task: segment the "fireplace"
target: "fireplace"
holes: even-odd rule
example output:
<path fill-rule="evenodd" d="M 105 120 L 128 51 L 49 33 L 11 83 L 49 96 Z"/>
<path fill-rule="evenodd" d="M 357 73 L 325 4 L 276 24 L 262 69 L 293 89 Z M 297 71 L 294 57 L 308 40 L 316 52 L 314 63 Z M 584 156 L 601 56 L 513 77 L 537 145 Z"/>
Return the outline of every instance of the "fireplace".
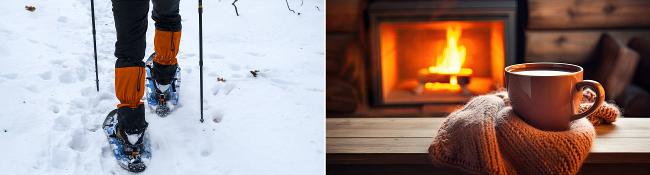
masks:
<path fill-rule="evenodd" d="M 416 1 L 412 2 L 379 2 L 371 3 L 369 7 L 371 58 L 370 74 L 372 98 L 373 104 L 383 106 L 400 105 L 447 104 L 456 104 L 463 103 L 473 96 L 487 93 L 503 87 L 503 67 L 515 63 L 514 52 L 514 23 L 515 3 L 511 2 L 490 1 L 486 2 L 466 1 L 443 2 Z"/>

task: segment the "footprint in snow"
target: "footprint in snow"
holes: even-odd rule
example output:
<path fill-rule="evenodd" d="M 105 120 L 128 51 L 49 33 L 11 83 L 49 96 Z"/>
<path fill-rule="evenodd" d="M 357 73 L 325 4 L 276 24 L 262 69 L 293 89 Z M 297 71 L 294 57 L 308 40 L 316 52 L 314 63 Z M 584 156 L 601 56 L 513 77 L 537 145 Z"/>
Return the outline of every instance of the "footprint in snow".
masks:
<path fill-rule="evenodd" d="M 56 114 L 60 112 L 58 106 L 54 105 L 51 105 L 50 108 L 51 111 Z"/>
<path fill-rule="evenodd" d="M 88 97 L 95 92 L 96 88 L 95 90 L 95 87 L 91 87 L 90 86 L 83 88 L 81 91 L 81 95 L 84 97 Z"/>
<path fill-rule="evenodd" d="M 220 86 L 216 85 L 218 86 L 213 86 L 211 90 L 212 91 L 212 95 L 215 96 L 219 93 L 220 89 Z"/>
<path fill-rule="evenodd" d="M 210 143 L 204 143 L 202 146 L 201 151 L 200 149 L 200 154 L 202 157 L 206 157 L 210 156 L 212 152 L 212 148 L 213 148 Z"/>
<path fill-rule="evenodd" d="M 110 93 L 105 92 L 101 94 L 100 94 L 98 98 L 97 97 L 98 101 L 108 100 L 112 100 L 114 97 L 115 99 L 114 95 L 113 95 Z"/>
<path fill-rule="evenodd" d="M 71 76 L 72 74 L 71 72 L 67 71 L 59 75 L 59 82 L 67 84 L 74 83 L 76 80 Z"/>
<path fill-rule="evenodd" d="M 225 57 L 221 55 L 215 54 L 210 54 L 208 57 L 208 58 L 213 59 L 224 59 Z"/>
<path fill-rule="evenodd" d="M 51 71 L 47 71 L 45 72 L 44 72 L 40 74 L 39 75 L 40 78 L 44 80 L 50 80 L 51 78 L 51 73 L 52 75 Z"/>
<path fill-rule="evenodd" d="M 13 79 L 17 78 L 18 75 L 15 73 L 11 73 L 9 74 L 4 74 L 0 75 L 2 77 L 8 79 L 12 79 L 13 81 Z"/>
<path fill-rule="evenodd" d="M 196 54 L 192 53 L 188 53 L 184 55 L 185 58 L 189 58 L 196 57 Z"/>
<path fill-rule="evenodd" d="M 230 64 L 229 67 L 232 71 L 239 71 L 241 68 L 241 66 L 237 64 Z"/>
<path fill-rule="evenodd" d="M 261 57 L 265 55 L 264 54 L 255 52 L 246 52 L 246 54 L 257 57 Z"/>
<path fill-rule="evenodd" d="M 55 49 L 54 50 L 58 49 L 58 46 L 57 45 L 49 44 L 43 44 L 46 46 L 51 49 Z"/>
<path fill-rule="evenodd" d="M 113 154 L 112 149 L 107 145 L 103 146 L 101 149 L 101 153 L 102 157 L 111 158 L 112 158 Z"/>
<path fill-rule="evenodd" d="M 65 130 L 69 129 L 71 121 L 68 119 L 64 117 L 59 117 L 55 119 L 53 129 L 57 130 L 58 131 L 67 131 Z"/>
<path fill-rule="evenodd" d="M 297 84 L 297 83 L 290 81 L 280 79 L 276 78 L 271 78 L 270 81 L 271 81 L 271 85 L 284 89 L 289 89 L 293 85 Z"/>
<path fill-rule="evenodd" d="M 120 166 L 115 163 L 115 158 L 114 158 L 112 150 L 108 145 L 109 144 L 105 144 L 105 146 L 102 146 L 101 151 L 101 156 L 99 159 L 99 163 L 101 166 L 101 167 L 105 174 L 120 174 L 115 172 L 112 170 Z"/>
<path fill-rule="evenodd" d="M 269 79 L 274 83 L 286 85 L 291 85 L 296 84 L 296 83 L 289 81 L 284 80 L 276 78 L 271 78 L 273 79 Z"/>
<path fill-rule="evenodd" d="M 61 16 L 56 20 L 60 23 L 67 23 L 68 20 L 67 17 L 63 16 Z"/>
<path fill-rule="evenodd" d="M 84 133 L 84 130 L 80 129 L 74 132 L 73 131 L 71 136 L 72 138 L 68 144 L 68 145 L 71 149 L 76 151 L 81 152 L 85 151 L 87 147 L 87 142 L 85 137 L 86 133 Z"/>
<path fill-rule="evenodd" d="M 65 149 L 60 149 L 57 147 L 56 147 L 52 150 L 52 154 L 50 158 L 50 162 L 54 168 L 61 169 L 68 168 L 66 167 L 71 165 L 69 161 L 70 153 Z"/>
<path fill-rule="evenodd" d="M 95 124 L 91 125 L 91 126 L 86 129 L 91 132 L 95 132 L 101 128 L 101 125 L 99 124 Z"/>
<path fill-rule="evenodd" d="M 233 78 L 240 78 L 244 77 L 244 75 L 235 73 L 236 74 L 233 74 L 229 75 Z"/>
<path fill-rule="evenodd" d="M 50 64 L 57 65 L 62 65 L 64 61 L 63 59 L 53 59 L 55 60 L 51 60 L 50 63 Z"/>
<path fill-rule="evenodd" d="M 235 84 L 231 83 L 220 83 L 214 86 L 213 85 L 212 91 L 212 95 L 215 96 L 221 92 L 222 92 L 226 95 L 229 95 L 235 87 Z"/>
<path fill-rule="evenodd" d="M 215 123 L 220 123 L 222 120 L 224 115 L 222 111 L 221 110 L 217 110 L 213 112 L 212 115 L 212 121 Z"/>
<path fill-rule="evenodd" d="M 202 149 L 204 150 L 201 150 L 200 154 L 202 155 L 200 156 L 207 157 L 211 154 L 211 151 L 206 149 Z"/>
<path fill-rule="evenodd" d="M 88 76 L 88 72 L 85 69 L 81 68 L 80 68 L 76 69 L 76 71 L 77 77 L 79 81 L 85 81 L 86 77 L 87 74 Z"/>
<path fill-rule="evenodd" d="M 40 93 L 40 91 L 37 86 L 33 85 L 28 85 L 24 87 L 26 89 L 33 93 Z"/>

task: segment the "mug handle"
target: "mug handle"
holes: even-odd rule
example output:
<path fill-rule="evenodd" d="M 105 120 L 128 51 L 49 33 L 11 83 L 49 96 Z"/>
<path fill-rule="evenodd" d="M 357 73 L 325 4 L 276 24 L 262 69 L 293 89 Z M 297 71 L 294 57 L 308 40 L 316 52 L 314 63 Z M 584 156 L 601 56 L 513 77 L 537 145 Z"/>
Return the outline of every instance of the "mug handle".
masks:
<path fill-rule="evenodd" d="M 605 98 L 605 93 L 604 89 L 601 84 L 596 81 L 590 80 L 583 80 L 583 81 L 576 83 L 576 91 L 578 91 L 582 90 L 586 87 L 593 89 L 596 94 L 596 100 L 594 104 L 586 111 L 578 114 L 573 115 L 570 120 L 574 120 L 579 119 L 591 114 L 597 110 L 603 103 Z"/>

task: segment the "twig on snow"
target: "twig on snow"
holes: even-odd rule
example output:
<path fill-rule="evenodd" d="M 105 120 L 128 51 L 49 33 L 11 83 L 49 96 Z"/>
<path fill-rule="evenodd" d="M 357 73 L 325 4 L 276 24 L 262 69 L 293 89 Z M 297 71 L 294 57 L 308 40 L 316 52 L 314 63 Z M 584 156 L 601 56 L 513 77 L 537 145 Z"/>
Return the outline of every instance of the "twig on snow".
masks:
<path fill-rule="evenodd" d="M 288 10 L 294 13 L 296 13 L 295 10 L 293 10 L 289 7 L 288 0 L 285 0 Z"/>
<path fill-rule="evenodd" d="M 26 5 L 25 8 L 27 11 L 34 12 L 36 9 L 36 7 L 31 5 Z"/>
<path fill-rule="evenodd" d="M 239 0 L 234 0 L 231 4 L 234 6 L 235 10 L 237 16 L 239 16 L 237 6 L 234 4 Z"/>
<path fill-rule="evenodd" d="M 226 82 L 225 78 L 221 77 L 218 77 L 217 80 L 219 82 L 224 82 L 225 83 Z"/>
<path fill-rule="evenodd" d="M 252 77 L 257 77 L 258 76 L 260 71 L 256 69 L 254 70 L 248 71 L 254 76 Z"/>

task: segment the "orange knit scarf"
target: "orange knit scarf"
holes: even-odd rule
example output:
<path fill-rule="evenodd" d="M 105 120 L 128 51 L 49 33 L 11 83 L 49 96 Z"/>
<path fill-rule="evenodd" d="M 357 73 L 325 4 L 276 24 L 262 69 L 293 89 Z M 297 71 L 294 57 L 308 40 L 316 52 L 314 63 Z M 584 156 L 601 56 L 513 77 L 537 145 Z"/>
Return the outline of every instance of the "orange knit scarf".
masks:
<path fill-rule="evenodd" d="M 552 132 L 539 130 L 529 125 L 512 112 L 506 92 L 498 92 L 494 94 L 475 97 L 461 109 L 450 114 L 442 125 L 429 148 L 429 152 L 434 164 L 458 168 L 469 173 L 484 174 L 575 174 L 578 170 L 590 151 L 595 135 L 594 125 L 614 122 L 620 114 L 618 107 L 605 102 L 596 112 L 585 118 L 573 121 L 569 130 L 558 132 Z M 595 95 L 593 91 L 585 90 L 580 111 L 585 110 L 593 103 Z"/>

